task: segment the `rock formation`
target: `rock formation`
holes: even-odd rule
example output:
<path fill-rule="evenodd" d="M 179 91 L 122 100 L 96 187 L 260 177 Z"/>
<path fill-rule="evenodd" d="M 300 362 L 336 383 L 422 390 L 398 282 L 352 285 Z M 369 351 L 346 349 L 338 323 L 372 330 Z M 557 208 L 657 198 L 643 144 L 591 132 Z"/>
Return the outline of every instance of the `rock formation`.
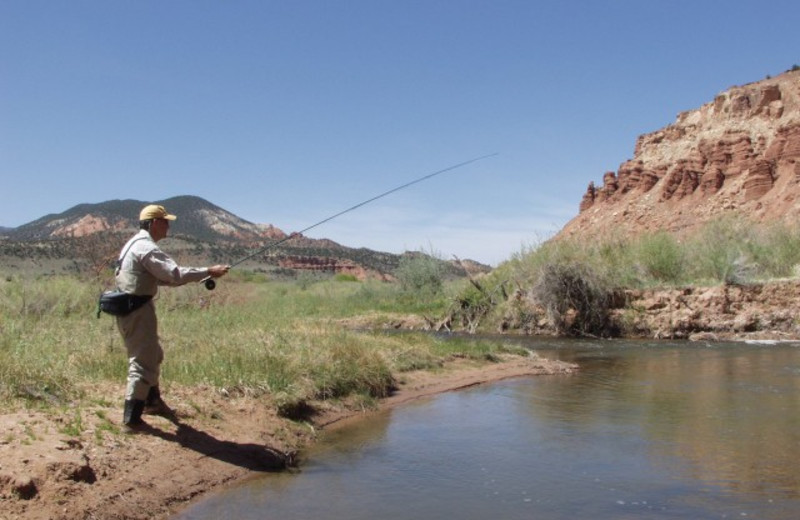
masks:
<path fill-rule="evenodd" d="M 660 130 L 638 137 L 633 158 L 621 164 L 617 172 L 605 172 L 600 188 L 591 182 L 580 203 L 580 213 L 563 228 L 559 236 L 608 233 L 612 230 L 626 234 L 662 229 L 674 232 L 687 231 L 725 212 L 736 212 L 760 222 L 784 219 L 795 220 L 800 216 L 800 71 L 793 70 L 776 77 L 727 90 L 700 108 L 679 114 L 674 123 Z"/>

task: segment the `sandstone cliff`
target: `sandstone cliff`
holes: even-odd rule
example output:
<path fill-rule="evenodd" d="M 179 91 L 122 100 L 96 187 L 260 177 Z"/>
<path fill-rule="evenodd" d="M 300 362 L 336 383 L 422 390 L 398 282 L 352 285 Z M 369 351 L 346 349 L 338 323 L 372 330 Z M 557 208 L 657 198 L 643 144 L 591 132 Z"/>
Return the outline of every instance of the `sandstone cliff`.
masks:
<path fill-rule="evenodd" d="M 595 235 L 615 232 L 627 235 L 662 229 L 674 232 L 687 231 L 723 213 L 738 212 L 760 222 L 784 219 L 796 220 L 800 214 L 800 71 L 795 70 L 761 81 L 729 89 L 698 109 L 681 113 L 673 124 L 638 138 L 633 158 L 621 164 L 617 172 L 606 172 L 599 188 L 591 182 L 580 204 L 580 213 L 563 228 L 559 236 L 590 234 Z"/>

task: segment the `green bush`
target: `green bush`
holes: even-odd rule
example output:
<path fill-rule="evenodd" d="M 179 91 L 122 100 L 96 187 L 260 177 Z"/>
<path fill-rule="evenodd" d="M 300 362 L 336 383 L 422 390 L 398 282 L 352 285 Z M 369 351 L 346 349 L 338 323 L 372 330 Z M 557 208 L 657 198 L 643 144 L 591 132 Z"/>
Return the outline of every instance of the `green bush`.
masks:
<path fill-rule="evenodd" d="M 687 241 L 691 280 L 695 283 L 721 283 L 730 284 L 743 283 L 754 275 L 745 252 L 745 245 L 752 237 L 751 233 L 752 229 L 742 221 L 733 216 L 727 216 L 713 220 L 706 225 L 698 232 Z"/>
<path fill-rule="evenodd" d="M 655 233 L 643 235 L 633 246 L 635 250 L 634 254 L 645 275 L 654 281 L 661 284 L 673 284 L 680 281 L 685 268 L 685 258 L 686 254 L 675 236 L 664 231 L 660 231 Z"/>
<path fill-rule="evenodd" d="M 757 267 L 762 278 L 779 278 L 791 276 L 796 265 L 800 264 L 800 229 L 779 222 L 767 226 L 760 231 L 752 240 L 745 244 L 745 250 L 748 256 Z"/>
<path fill-rule="evenodd" d="M 444 269 L 441 260 L 433 256 L 421 252 L 417 253 L 407 253 L 400 260 L 399 265 L 395 272 L 395 276 L 403 289 L 422 296 L 439 295 L 442 291 L 444 284 Z"/>

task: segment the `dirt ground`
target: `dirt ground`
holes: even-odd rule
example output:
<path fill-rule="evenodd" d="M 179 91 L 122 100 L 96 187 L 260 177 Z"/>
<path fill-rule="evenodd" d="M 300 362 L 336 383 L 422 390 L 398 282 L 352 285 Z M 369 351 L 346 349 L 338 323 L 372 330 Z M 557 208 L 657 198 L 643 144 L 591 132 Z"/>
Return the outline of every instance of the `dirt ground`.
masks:
<path fill-rule="evenodd" d="M 256 473 L 279 471 L 297 465 L 302 449 L 318 438 L 319 432 L 371 414 L 357 407 L 325 405 L 306 421 L 292 421 L 279 417 L 267 397 L 225 396 L 211 388 L 188 388 L 166 387 L 165 398 L 178 413 L 175 419 L 147 416 L 148 429 L 134 434 L 121 432 L 121 407 L 117 402 L 124 389 L 111 386 L 87 389 L 89 407 L 53 412 L 20 411 L 0 415 L 0 519 L 165 519 L 202 497 Z M 390 407 L 435 394 L 514 377 L 567 374 L 577 367 L 536 357 L 512 358 L 500 363 L 479 366 L 463 360 L 454 361 L 439 372 L 404 373 L 397 392 L 380 403 L 380 408 Z"/>

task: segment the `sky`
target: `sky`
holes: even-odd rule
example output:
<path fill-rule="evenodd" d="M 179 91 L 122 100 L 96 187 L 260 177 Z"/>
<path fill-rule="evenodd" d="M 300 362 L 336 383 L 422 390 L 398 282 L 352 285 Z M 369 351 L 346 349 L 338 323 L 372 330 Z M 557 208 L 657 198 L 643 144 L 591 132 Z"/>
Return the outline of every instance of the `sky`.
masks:
<path fill-rule="evenodd" d="M 293 0 L 227 1 L 0 0 L 0 226 L 15 227 L 80 204 L 122 199 L 153 201 L 180 195 L 197 195 L 251 222 L 272 224 L 287 232 L 298 231 L 398 186 L 475 158 L 495 154 L 420 182 L 314 228 L 306 235 L 392 253 L 423 250 L 446 259 L 456 256 L 496 265 L 550 237 L 575 216 L 587 186 L 632 157 L 637 137 L 673 123 L 680 112 L 698 108 L 729 88 L 780 74 L 800 62 L 800 1 L 642 0 Z"/>

